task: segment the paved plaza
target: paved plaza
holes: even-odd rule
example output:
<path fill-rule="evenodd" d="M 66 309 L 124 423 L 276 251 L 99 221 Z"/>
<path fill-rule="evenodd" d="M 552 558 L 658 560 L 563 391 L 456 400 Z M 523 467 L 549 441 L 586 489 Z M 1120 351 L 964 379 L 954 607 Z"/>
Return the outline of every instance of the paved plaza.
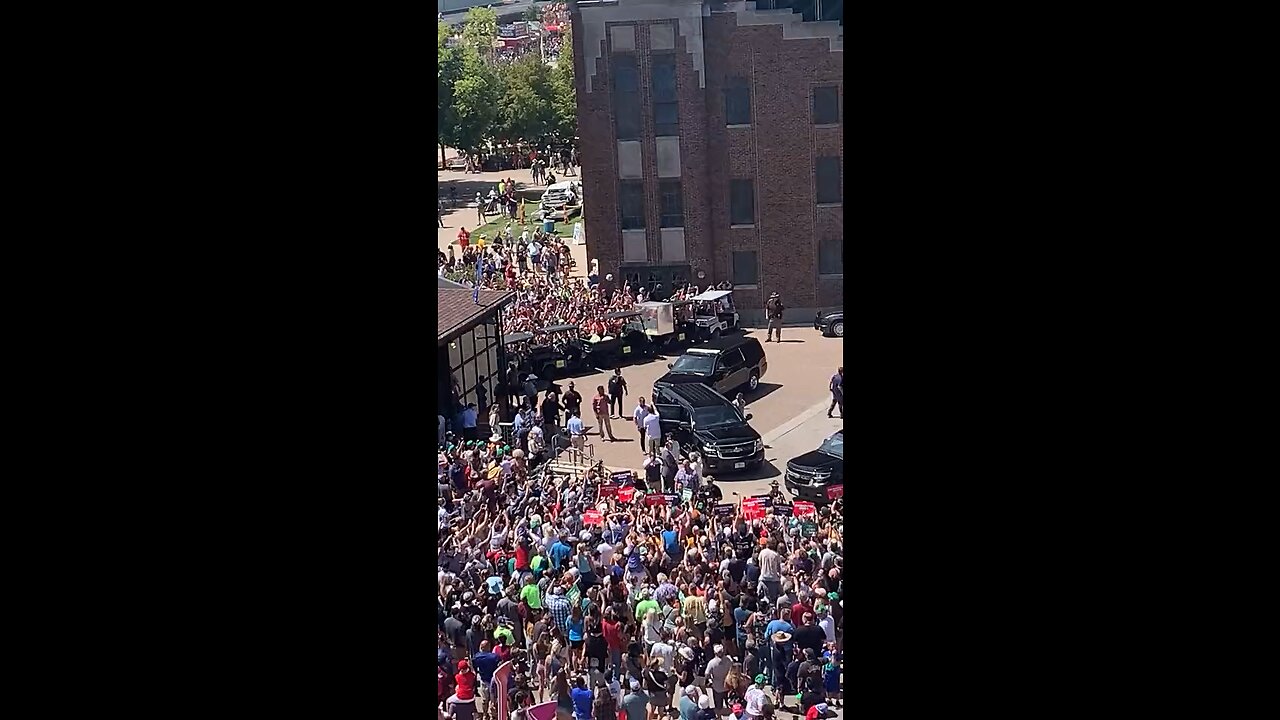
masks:
<path fill-rule="evenodd" d="M 818 331 L 808 328 L 785 328 L 782 343 L 763 343 L 769 367 L 755 392 L 744 391 L 751 426 L 760 433 L 765 443 L 765 463 L 754 473 L 716 476 L 727 501 L 735 491 L 747 495 L 767 492 L 770 480 L 776 479 L 780 485 L 788 459 L 817 448 L 822 440 L 842 427 L 837 408 L 832 419 L 825 418 L 831 398 L 826 386 L 830 377 L 843 362 L 843 339 L 822 337 Z M 583 419 L 591 426 L 587 440 L 597 460 L 612 468 L 640 469 L 643 458 L 637 430 L 629 419 L 610 421 L 619 442 L 603 442 L 593 417 Z M 629 390 L 624 402 L 629 417 L 640 395 L 650 399 L 653 382 L 667 372 L 667 366 L 674 358 L 661 357 L 622 368 Z M 556 381 L 564 388 L 571 379 L 584 398 L 585 409 L 599 384 L 605 386 L 613 371 L 609 370 Z M 764 330 L 747 330 L 748 334 L 764 339 Z"/>
<path fill-rule="evenodd" d="M 518 197 L 526 198 L 526 226 L 531 232 L 535 227 L 533 216 L 545 186 L 533 184 L 529 169 L 499 172 L 469 173 L 442 170 L 438 171 L 438 193 L 447 198 L 451 187 L 457 187 L 460 208 L 445 209 L 444 218 L 445 227 L 441 228 L 437 223 L 437 245 L 440 251 L 446 251 L 449 245 L 457 246 L 457 235 L 460 227 L 472 232 L 479 226 L 474 200 L 476 192 L 487 194 L 490 189 L 496 188 L 498 182 L 510 178 L 515 182 Z M 585 277 L 588 269 L 586 245 L 575 245 L 570 243 L 572 257 L 578 263 L 570 277 Z M 567 176 L 571 181 L 579 176 Z M 493 220 L 496 216 L 490 215 L 488 220 Z"/>

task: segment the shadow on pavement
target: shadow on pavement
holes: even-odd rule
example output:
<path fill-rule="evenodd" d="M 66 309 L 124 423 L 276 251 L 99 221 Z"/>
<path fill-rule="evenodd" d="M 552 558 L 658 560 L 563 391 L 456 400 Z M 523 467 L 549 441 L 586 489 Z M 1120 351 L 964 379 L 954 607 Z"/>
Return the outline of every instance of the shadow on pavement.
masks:
<path fill-rule="evenodd" d="M 773 383 L 760 382 L 754 394 L 750 395 L 744 394 L 745 399 L 747 399 L 748 403 L 755 402 L 760 400 L 781 388 L 781 384 Z"/>
<path fill-rule="evenodd" d="M 747 472 L 737 472 L 721 474 L 713 474 L 716 483 L 721 484 L 768 479 L 782 476 L 782 472 L 767 458 L 756 470 Z"/>
<path fill-rule="evenodd" d="M 459 203 L 473 202 L 477 192 L 487 196 L 489 190 L 497 190 L 497 181 L 484 180 L 478 179 L 472 179 L 438 182 L 438 197 L 448 199 L 450 188 L 456 188 Z M 513 171 L 509 177 L 516 182 L 517 192 L 537 189 L 540 195 L 546 188 L 542 186 L 534 186 L 528 179 L 528 170 L 523 171 Z M 474 215 L 474 207 L 468 208 L 463 207 L 458 209 L 469 209 Z M 517 173 L 524 176 L 518 178 Z M 446 211 L 452 209 L 446 207 Z"/>

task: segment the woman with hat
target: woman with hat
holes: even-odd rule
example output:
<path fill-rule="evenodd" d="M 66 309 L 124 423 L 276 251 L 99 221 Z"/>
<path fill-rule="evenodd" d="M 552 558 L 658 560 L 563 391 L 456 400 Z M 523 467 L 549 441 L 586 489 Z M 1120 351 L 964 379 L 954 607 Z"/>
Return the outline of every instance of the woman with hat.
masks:
<path fill-rule="evenodd" d="M 670 698 L 667 691 L 668 674 L 662 670 L 663 660 L 659 657 L 654 657 L 649 660 L 649 664 L 644 673 L 643 683 L 645 691 L 649 698 L 649 720 L 658 720 L 670 708 Z"/>

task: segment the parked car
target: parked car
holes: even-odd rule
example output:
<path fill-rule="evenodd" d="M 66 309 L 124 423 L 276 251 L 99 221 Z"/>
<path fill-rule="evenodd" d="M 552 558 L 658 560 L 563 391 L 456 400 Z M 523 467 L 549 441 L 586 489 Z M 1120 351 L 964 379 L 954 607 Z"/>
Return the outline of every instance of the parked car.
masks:
<path fill-rule="evenodd" d="M 818 505 L 829 503 L 828 488 L 835 486 L 843 486 L 843 429 L 826 439 L 819 448 L 789 460 L 786 467 L 785 484 L 788 491 L 797 499 L 808 501 Z"/>
<path fill-rule="evenodd" d="M 760 467 L 764 459 L 763 441 L 759 433 L 749 426 L 750 412 L 743 417 L 731 402 L 721 394 L 704 385 L 691 383 L 673 384 L 658 381 L 653 387 L 651 397 L 659 416 L 664 441 L 669 434 L 677 439 L 683 450 L 698 451 L 703 459 L 703 467 L 707 473 L 718 474 L 749 470 Z"/>
<path fill-rule="evenodd" d="M 669 372 L 661 377 L 658 382 L 671 384 L 700 383 L 711 387 L 724 395 L 728 395 L 742 387 L 755 391 L 767 370 L 767 361 L 761 344 L 755 336 L 738 336 L 727 338 L 720 338 L 701 346 L 691 348 L 669 365 Z"/>
<path fill-rule="evenodd" d="M 824 336 L 828 336 L 843 337 L 844 331 L 844 320 L 843 309 L 834 309 L 836 310 L 819 311 L 815 317 L 814 328 L 820 330 Z"/>

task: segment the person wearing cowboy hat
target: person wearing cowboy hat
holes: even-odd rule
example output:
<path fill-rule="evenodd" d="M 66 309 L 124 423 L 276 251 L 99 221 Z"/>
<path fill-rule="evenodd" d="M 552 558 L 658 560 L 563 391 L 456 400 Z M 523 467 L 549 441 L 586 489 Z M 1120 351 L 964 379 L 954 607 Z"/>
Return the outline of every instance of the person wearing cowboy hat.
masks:
<path fill-rule="evenodd" d="M 766 304 L 766 315 L 768 322 L 767 337 L 765 342 L 769 342 L 776 329 L 777 337 L 777 341 L 781 342 L 781 334 L 784 306 L 780 298 L 779 293 L 773 292 Z"/>

